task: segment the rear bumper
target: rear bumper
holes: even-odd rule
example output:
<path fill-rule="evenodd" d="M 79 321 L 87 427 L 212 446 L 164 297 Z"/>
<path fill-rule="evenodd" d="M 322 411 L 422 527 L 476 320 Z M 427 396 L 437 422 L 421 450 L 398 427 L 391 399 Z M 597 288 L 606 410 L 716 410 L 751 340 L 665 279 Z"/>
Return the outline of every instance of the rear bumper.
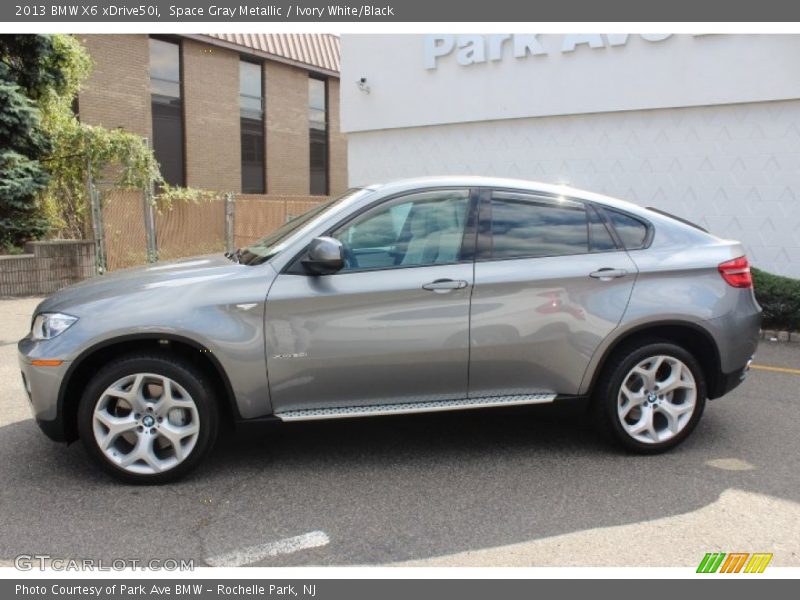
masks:
<path fill-rule="evenodd" d="M 729 373 L 721 373 L 717 380 L 716 384 L 713 389 L 709 389 L 708 395 L 710 399 L 716 399 L 728 393 L 734 389 L 744 381 L 749 371 L 752 361 L 751 357 L 744 366 Z"/>
<path fill-rule="evenodd" d="M 739 385 L 745 378 L 757 349 L 762 315 L 762 310 L 755 300 L 752 288 L 738 290 L 735 307 L 726 315 L 703 322 L 706 328 L 712 334 L 719 353 L 719 373 L 713 389 L 709 389 L 709 399 L 717 398 L 729 392 Z"/>

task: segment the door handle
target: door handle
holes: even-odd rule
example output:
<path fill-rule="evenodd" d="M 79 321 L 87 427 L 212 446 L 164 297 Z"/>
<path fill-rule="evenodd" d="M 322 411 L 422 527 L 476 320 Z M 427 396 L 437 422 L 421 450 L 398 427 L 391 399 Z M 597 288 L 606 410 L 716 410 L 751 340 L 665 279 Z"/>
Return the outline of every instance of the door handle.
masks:
<path fill-rule="evenodd" d="M 422 288 L 426 290 L 434 291 L 438 293 L 444 293 L 456 289 L 462 289 L 468 287 L 468 282 L 463 280 L 442 279 L 438 279 L 434 281 L 423 285 Z"/>
<path fill-rule="evenodd" d="M 599 279 L 604 281 L 608 281 L 612 279 L 626 276 L 628 272 L 624 269 L 603 268 L 590 273 L 590 277 Z"/>

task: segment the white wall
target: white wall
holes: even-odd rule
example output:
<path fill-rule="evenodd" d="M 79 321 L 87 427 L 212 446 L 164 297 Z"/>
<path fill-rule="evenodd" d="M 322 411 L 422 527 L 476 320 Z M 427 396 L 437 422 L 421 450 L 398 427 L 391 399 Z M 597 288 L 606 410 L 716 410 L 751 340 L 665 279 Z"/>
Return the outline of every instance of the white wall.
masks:
<path fill-rule="evenodd" d="M 615 38 L 604 35 L 582 40 L 564 35 L 540 35 L 535 38 L 539 54 L 515 58 L 513 38 L 500 44 L 490 36 L 456 36 L 453 51 L 431 62 L 430 36 L 414 35 L 342 35 L 342 126 L 349 134 L 349 179 L 352 186 L 409 176 L 444 174 L 492 175 L 561 182 L 662 208 L 703 224 L 717 235 L 743 240 L 756 266 L 800 278 L 800 35 L 682 35 Z M 371 93 L 360 91 L 355 80 L 365 76 Z M 477 43 L 486 53 L 471 54 Z"/>
<path fill-rule="evenodd" d="M 540 54 L 514 58 L 514 39 L 506 40 L 491 61 L 493 36 L 455 36 L 455 46 L 464 45 L 437 60 L 435 69 L 426 68 L 425 45 L 437 36 L 407 35 L 342 35 L 342 128 L 345 132 L 447 123 L 526 117 L 800 98 L 800 35 L 673 35 L 661 41 L 648 41 L 635 34 L 624 39 L 598 35 L 591 40 L 595 47 L 566 35 L 537 35 Z M 484 50 L 484 61 L 464 66 L 458 63 L 477 59 L 470 51 L 477 47 Z M 360 92 L 355 81 L 365 76 L 371 93 Z"/>
<path fill-rule="evenodd" d="M 662 208 L 700 223 L 718 235 L 742 240 L 756 265 L 777 273 L 800 277 L 800 101 L 789 101 L 532 118 L 362 132 L 349 135 L 350 184 L 358 185 L 410 176 L 442 174 L 480 174 L 516 177 L 551 182 L 561 182 Z"/>

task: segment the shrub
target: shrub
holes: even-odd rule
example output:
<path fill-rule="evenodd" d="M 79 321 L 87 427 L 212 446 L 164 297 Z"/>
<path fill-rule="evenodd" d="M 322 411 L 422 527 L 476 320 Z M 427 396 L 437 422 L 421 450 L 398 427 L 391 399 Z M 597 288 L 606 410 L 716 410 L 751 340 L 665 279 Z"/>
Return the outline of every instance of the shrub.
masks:
<path fill-rule="evenodd" d="M 51 37 L 43 35 L 2 35 L 0 39 L 0 156 L 0 246 L 17 246 L 28 240 L 42 237 L 48 230 L 47 220 L 42 216 L 38 195 L 48 184 L 50 177 L 40 161 L 52 150 L 52 143 L 43 131 L 41 115 L 36 102 L 49 86 L 60 86 L 61 74 L 53 60 L 56 54 Z"/>
<path fill-rule="evenodd" d="M 800 330 L 800 280 L 773 274 L 753 268 L 752 271 L 756 298 L 763 309 L 763 328 L 786 330 Z"/>

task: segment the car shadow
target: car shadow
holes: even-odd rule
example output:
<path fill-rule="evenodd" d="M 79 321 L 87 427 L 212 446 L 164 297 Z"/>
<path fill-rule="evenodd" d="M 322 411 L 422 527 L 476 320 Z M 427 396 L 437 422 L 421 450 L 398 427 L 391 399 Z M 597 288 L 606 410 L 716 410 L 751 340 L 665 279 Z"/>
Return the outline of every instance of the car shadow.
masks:
<path fill-rule="evenodd" d="M 724 410 L 711 406 L 694 435 L 680 447 L 664 455 L 640 457 L 617 450 L 594 433 L 583 405 L 554 405 L 392 417 L 266 425 L 238 430 L 221 438 L 213 454 L 190 476 L 174 485 L 139 487 L 116 483 L 93 466 L 79 443 L 66 447 L 46 440 L 30 420 L 0 428 L 0 454 L 3 458 L 0 560 L 22 553 L 44 553 L 59 557 L 136 558 L 194 558 L 199 565 L 207 557 L 312 531 L 324 531 L 331 540 L 328 546 L 268 560 L 265 565 L 326 564 L 374 564 L 422 558 L 515 543 L 588 529 L 646 521 L 693 511 L 714 502 L 726 488 L 738 488 L 800 501 L 797 477 L 780 457 L 796 455 L 799 446 L 790 405 L 777 403 L 777 414 L 747 415 L 748 397 L 735 394 L 725 400 Z M 743 455 L 756 467 L 748 471 L 722 471 L 705 464 L 712 458 Z"/>

